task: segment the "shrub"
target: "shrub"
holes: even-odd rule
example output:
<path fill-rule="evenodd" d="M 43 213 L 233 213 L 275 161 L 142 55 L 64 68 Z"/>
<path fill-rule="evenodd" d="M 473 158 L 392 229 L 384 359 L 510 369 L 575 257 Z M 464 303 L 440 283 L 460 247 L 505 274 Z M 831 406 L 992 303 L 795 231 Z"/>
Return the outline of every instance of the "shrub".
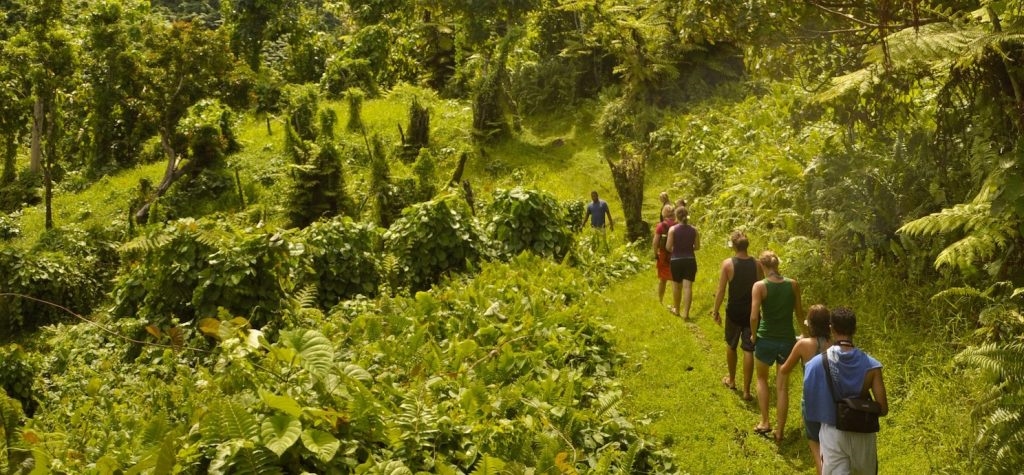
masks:
<path fill-rule="evenodd" d="M 559 259 L 563 258 L 571 247 L 572 236 L 566 225 L 560 206 L 555 198 L 546 193 L 520 188 L 509 190 L 499 190 L 495 192 L 495 198 L 489 207 L 488 213 L 490 217 L 486 230 L 488 237 L 493 240 L 500 256 L 507 258 L 527 250 L 539 255 Z"/>
<path fill-rule="evenodd" d="M 299 279 L 299 286 L 309 283 L 315 284 L 317 289 L 317 299 L 321 309 L 329 309 L 341 301 L 358 295 L 373 296 L 377 293 L 379 278 L 376 269 L 376 255 L 381 247 L 380 236 L 372 225 L 364 223 L 358 223 L 347 217 L 322 221 L 317 221 L 302 231 L 299 237 L 305 246 L 304 259 L 308 264 L 309 272 Z"/>
<path fill-rule="evenodd" d="M 35 411 L 36 403 L 33 386 L 35 378 L 39 370 L 39 362 L 32 353 L 26 352 L 20 345 L 10 344 L 0 348 L 0 385 L 7 395 L 19 401 L 25 412 L 30 416 Z"/>
<path fill-rule="evenodd" d="M 344 94 L 348 105 L 348 120 L 346 128 L 349 132 L 355 132 L 364 130 L 364 125 L 362 119 L 362 105 L 365 97 L 365 93 L 357 87 L 353 87 L 348 89 Z"/>
<path fill-rule="evenodd" d="M 14 212 L 10 214 L 0 214 L 0 241 L 4 241 L 13 239 L 21 235 L 21 229 L 20 222 L 21 212 Z"/>
<path fill-rule="evenodd" d="M 293 288 L 292 275 L 298 264 L 298 252 L 293 252 L 292 245 L 281 234 L 264 229 L 237 230 L 211 219 L 196 220 L 182 219 L 124 245 L 126 266 L 117 277 L 114 292 L 114 315 L 120 317 L 137 317 L 162 326 L 174 319 L 185 321 L 216 315 L 220 306 L 235 315 L 247 315 L 255 328 L 274 322 Z"/>
<path fill-rule="evenodd" d="M 84 258 L 56 252 L 29 252 L 12 248 L 0 249 L 0 282 L 5 293 L 25 295 L 31 298 L 14 295 L 0 296 L 0 327 L 8 334 L 29 330 L 51 323 L 68 319 L 69 315 L 55 304 L 81 314 L 88 314 L 103 294 L 103 284 L 97 280 L 93 272 L 95 261 L 93 257 Z"/>
<path fill-rule="evenodd" d="M 438 281 L 441 276 L 449 272 L 464 270 L 480 259 L 480 238 L 468 209 L 462 201 L 452 194 L 432 201 L 417 204 L 405 209 L 399 219 L 395 221 L 384 235 L 385 249 L 396 257 L 409 287 L 414 291 L 426 289 Z"/>

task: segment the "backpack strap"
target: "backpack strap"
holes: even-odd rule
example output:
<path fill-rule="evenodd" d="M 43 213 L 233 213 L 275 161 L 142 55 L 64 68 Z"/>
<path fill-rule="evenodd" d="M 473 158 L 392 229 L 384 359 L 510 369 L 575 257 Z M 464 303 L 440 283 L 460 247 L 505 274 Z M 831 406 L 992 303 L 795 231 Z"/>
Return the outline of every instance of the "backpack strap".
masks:
<path fill-rule="evenodd" d="M 833 401 L 834 402 L 838 402 L 836 398 L 834 384 L 831 373 L 830 366 L 828 363 L 828 356 L 827 351 L 821 355 L 823 362 L 823 366 L 825 371 L 825 375 L 829 389 L 830 395 Z"/>

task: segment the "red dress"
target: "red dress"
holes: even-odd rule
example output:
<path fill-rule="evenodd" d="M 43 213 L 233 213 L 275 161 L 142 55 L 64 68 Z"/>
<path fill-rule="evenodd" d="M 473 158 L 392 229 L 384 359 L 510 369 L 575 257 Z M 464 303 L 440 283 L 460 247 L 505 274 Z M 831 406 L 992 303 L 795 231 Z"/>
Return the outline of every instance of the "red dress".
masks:
<path fill-rule="evenodd" d="M 672 276 L 670 266 L 670 253 L 659 247 L 656 267 L 659 280 L 672 281 Z M 663 239 L 667 239 L 668 230 L 677 222 L 673 219 L 669 219 L 659 223 L 656 228 L 655 232 L 659 235 L 667 236 Z"/>

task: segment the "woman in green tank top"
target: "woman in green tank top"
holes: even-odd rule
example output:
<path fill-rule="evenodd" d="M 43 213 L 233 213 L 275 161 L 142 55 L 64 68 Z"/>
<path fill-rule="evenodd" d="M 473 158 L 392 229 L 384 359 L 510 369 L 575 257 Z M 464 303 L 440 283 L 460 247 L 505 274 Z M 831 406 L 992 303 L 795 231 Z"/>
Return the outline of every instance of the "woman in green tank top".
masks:
<path fill-rule="evenodd" d="M 804 313 L 801 304 L 799 285 L 796 280 L 783 277 L 779 271 L 780 260 L 774 252 L 767 250 L 760 255 L 759 260 L 766 273 L 766 278 L 755 283 L 752 288 L 751 317 L 751 330 L 756 329 L 751 338 L 754 343 L 755 368 L 757 383 L 758 402 L 761 418 L 760 422 L 754 429 L 757 433 L 767 435 L 772 432 L 769 417 L 770 394 L 768 384 L 768 373 L 771 365 L 782 364 L 789 355 L 796 339 L 793 323 L 795 316 Z"/>

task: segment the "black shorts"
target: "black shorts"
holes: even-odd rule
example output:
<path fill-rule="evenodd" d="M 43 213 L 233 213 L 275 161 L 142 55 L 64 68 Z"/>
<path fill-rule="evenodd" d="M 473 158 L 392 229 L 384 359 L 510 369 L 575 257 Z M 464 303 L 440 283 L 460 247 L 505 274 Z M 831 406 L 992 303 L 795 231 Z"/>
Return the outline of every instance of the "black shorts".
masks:
<path fill-rule="evenodd" d="M 672 258 L 670 262 L 670 266 L 672 274 L 672 280 L 675 282 L 680 282 L 686 280 L 694 282 L 697 270 L 697 263 L 695 257 L 683 257 L 681 258 Z"/>
<path fill-rule="evenodd" d="M 730 348 L 735 350 L 739 346 L 744 352 L 754 352 L 754 345 L 751 341 L 751 332 L 749 324 L 743 325 L 738 325 L 727 318 L 725 324 L 725 341 Z"/>

